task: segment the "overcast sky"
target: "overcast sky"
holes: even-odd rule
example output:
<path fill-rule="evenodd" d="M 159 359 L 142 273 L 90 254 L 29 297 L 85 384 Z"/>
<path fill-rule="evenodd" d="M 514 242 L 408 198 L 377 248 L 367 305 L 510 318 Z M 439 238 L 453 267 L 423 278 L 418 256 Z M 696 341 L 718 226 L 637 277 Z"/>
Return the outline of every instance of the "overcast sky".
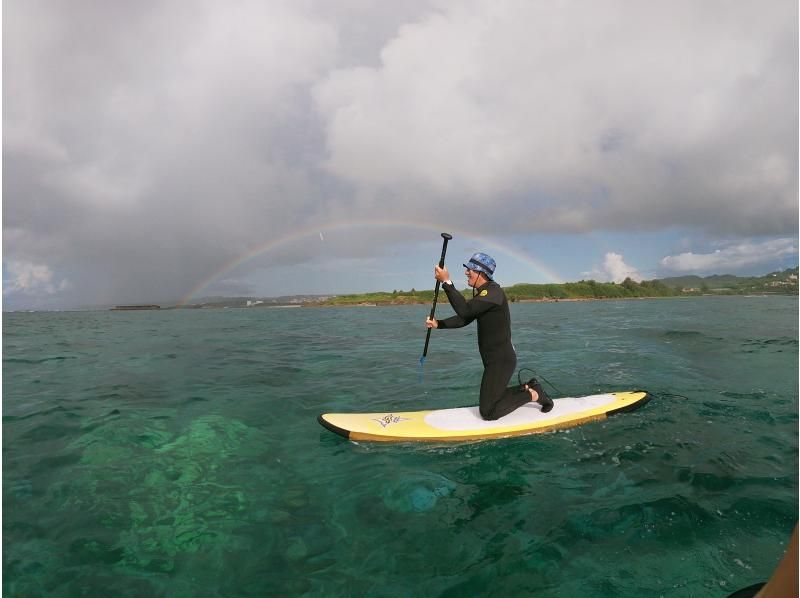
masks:
<path fill-rule="evenodd" d="M 441 230 L 455 235 L 447 258 L 462 285 L 461 264 L 473 250 L 495 254 L 500 283 L 654 278 L 689 273 L 761 273 L 798 264 L 798 10 L 796 0 L 405 1 L 329 0 L 253 1 L 5 0 L 3 8 L 3 306 L 8 309 L 177 301 L 194 295 L 278 295 L 433 287 L 432 268 L 441 251 Z"/>

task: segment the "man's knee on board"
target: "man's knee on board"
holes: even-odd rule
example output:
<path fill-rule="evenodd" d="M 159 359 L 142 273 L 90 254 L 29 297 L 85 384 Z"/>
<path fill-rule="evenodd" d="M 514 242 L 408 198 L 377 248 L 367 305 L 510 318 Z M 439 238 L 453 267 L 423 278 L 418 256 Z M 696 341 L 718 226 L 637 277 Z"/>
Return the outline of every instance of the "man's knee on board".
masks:
<path fill-rule="evenodd" d="M 488 407 L 480 406 L 479 411 L 482 419 L 489 421 L 494 421 L 500 418 L 497 416 L 493 407 Z"/>

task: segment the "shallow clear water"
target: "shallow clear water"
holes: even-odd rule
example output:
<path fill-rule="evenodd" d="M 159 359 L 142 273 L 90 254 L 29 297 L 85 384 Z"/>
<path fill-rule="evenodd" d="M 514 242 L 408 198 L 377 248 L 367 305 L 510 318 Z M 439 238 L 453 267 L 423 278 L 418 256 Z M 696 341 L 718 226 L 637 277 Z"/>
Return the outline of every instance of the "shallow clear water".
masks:
<path fill-rule="evenodd" d="M 421 382 L 418 365 L 428 307 L 212 310 L 3 314 L 3 590 L 6 595 L 255 596 L 271 595 L 416 596 L 424 595 L 649 596 L 721 596 L 770 576 L 796 523 L 798 503 L 798 301 L 787 296 L 513 304 L 514 338 L 521 366 L 533 367 L 565 395 L 645 388 L 657 397 L 640 410 L 561 432 L 468 444 L 355 444 L 328 432 L 315 421 L 318 413 L 451 407 L 475 403 L 481 373 L 474 328 L 434 332 Z"/>

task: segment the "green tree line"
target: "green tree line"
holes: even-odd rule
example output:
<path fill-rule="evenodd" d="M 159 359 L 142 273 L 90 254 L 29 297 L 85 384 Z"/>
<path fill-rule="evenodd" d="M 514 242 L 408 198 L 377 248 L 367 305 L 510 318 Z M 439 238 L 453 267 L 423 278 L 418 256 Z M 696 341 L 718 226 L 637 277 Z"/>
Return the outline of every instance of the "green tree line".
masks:
<path fill-rule="evenodd" d="M 612 282 L 602 283 L 591 280 L 559 284 L 517 284 L 504 288 L 509 301 L 575 299 L 602 299 L 675 296 L 681 294 L 678 290 L 669 287 L 658 280 L 637 282 L 627 278 L 620 285 Z M 413 287 L 410 291 L 396 290 L 389 292 L 379 292 L 343 295 L 333 297 L 323 302 L 324 305 L 358 305 L 362 304 L 395 305 L 429 303 L 433 301 L 434 290 L 417 291 Z M 438 302 L 447 304 L 447 298 L 445 292 L 440 292 Z M 461 292 L 467 298 L 472 297 L 472 289 L 466 289 Z"/>

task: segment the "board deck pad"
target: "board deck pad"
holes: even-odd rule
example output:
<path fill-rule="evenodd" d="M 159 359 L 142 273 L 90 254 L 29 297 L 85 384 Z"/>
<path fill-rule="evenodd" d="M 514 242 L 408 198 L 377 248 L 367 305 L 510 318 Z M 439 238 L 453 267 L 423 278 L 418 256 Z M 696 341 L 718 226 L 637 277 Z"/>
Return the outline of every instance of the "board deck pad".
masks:
<path fill-rule="evenodd" d="M 333 413 L 323 414 L 318 417 L 319 423 L 328 429 L 351 440 L 393 441 L 458 441 L 508 437 L 545 432 L 570 427 L 605 418 L 613 414 L 634 410 L 647 402 L 652 396 L 644 391 L 630 391 L 554 399 L 554 407 L 549 413 L 542 413 L 538 404 L 532 402 L 497 420 L 489 421 L 482 419 L 477 406 L 445 409 L 405 412 L 400 411 L 375 413 Z"/>

